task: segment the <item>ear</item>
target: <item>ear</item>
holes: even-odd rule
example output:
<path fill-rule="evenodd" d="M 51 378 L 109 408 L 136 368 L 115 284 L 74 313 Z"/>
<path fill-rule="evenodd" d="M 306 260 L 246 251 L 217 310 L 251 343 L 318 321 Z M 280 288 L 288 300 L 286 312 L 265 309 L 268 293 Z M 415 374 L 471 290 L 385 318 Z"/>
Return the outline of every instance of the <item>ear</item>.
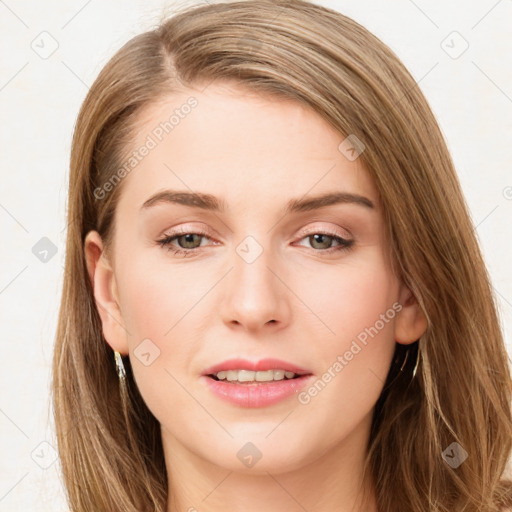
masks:
<path fill-rule="evenodd" d="M 125 328 L 119 304 L 119 300 L 114 272 L 104 253 L 104 247 L 100 236 L 97 231 L 90 231 L 85 238 L 84 248 L 87 267 L 92 286 L 96 304 L 101 319 L 103 334 L 107 342 L 113 350 L 117 351 L 124 355 L 128 354 L 127 332 Z"/>
<path fill-rule="evenodd" d="M 427 325 L 427 319 L 416 298 L 409 288 L 405 284 L 401 284 L 399 303 L 403 306 L 396 317 L 394 334 L 396 342 L 405 345 L 410 344 L 418 340 L 425 332 Z"/>

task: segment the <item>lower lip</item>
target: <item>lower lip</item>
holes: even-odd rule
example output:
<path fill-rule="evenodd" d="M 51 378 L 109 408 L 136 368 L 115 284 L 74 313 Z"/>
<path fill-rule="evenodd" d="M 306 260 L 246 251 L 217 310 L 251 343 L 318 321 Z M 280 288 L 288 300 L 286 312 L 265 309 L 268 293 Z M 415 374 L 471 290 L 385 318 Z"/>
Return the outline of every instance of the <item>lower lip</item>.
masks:
<path fill-rule="evenodd" d="M 297 378 L 266 382 L 256 382 L 237 384 L 227 381 L 219 381 L 207 376 L 202 376 L 211 391 L 216 395 L 229 402 L 242 407 L 250 407 L 255 408 L 268 406 L 279 402 L 299 392 L 313 377 L 313 375 L 306 375 Z"/>

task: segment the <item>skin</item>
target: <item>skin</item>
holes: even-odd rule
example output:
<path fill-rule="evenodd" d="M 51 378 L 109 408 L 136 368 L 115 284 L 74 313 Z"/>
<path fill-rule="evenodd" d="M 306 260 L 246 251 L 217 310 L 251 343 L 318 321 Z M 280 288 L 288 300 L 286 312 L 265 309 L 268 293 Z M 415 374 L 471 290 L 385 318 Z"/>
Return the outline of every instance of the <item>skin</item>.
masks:
<path fill-rule="evenodd" d="M 143 399 L 160 423 L 169 480 L 168 511 L 221 511 L 228 505 L 236 511 L 377 511 L 371 482 L 362 482 L 361 471 L 369 435 L 372 412 L 391 364 L 395 341 L 407 344 L 419 339 L 426 327 L 426 319 L 408 288 L 392 272 L 383 214 L 377 191 L 359 158 L 352 162 L 337 148 L 345 138 L 314 112 L 294 101 L 259 96 L 231 83 L 215 83 L 202 92 L 200 87 L 184 90 L 148 107 L 139 121 L 133 149 L 141 146 L 149 133 L 192 95 L 199 103 L 125 178 L 115 217 L 116 228 L 111 258 L 106 258 L 100 236 L 93 230 L 86 237 L 85 254 L 106 341 L 115 350 L 128 355 Z M 309 370 L 317 380 L 346 352 L 359 334 L 378 320 L 396 301 L 403 307 L 308 404 L 301 404 L 295 395 L 271 406 L 248 409 L 227 403 L 211 393 L 199 377 L 207 367 L 236 356 L 256 360 L 272 356 Z M 141 212 L 141 206 L 150 196 L 164 189 L 205 192 L 226 200 L 227 211 L 215 213 L 183 205 L 161 203 Z M 375 204 L 373 209 L 350 202 L 283 216 L 281 212 L 287 200 L 341 190 L 365 196 Z M 175 238 L 172 247 L 198 247 L 194 256 L 176 256 L 156 242 L 180 225 L 189 234 L 205 228 L 211 234 L 191 241 Z M 263 250 L 250 265 L 237 252 L 237 247 L 250 234 Z M 149 339 L 161 352 L 147 367 L 133 353 L 144 339 Z M 249 441 L 263 454 L 251 469 L 242 464 L 236 453 Z M 355 241 L 349 250 L 338 250 L 335 238 L 316 241 L 311 235 L 324 231 Z"/>

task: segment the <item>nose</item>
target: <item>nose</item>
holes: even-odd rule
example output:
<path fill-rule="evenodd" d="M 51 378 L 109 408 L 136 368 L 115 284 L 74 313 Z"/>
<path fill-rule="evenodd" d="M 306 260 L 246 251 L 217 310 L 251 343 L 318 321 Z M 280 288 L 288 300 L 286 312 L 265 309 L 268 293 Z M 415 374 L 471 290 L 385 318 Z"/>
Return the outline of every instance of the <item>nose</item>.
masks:
<path fill-rule="evenodd" d="M 283 283 L 276 260 L 268 257 L 268 251 L 264 250 L 254 261 L 249 262 L 237 253 L 234 254 L 233 269 L 226 278 L 224 298 L 221 304 L 221 315 L 224 322 L 231 328 L 244 329 L 253 333 L 257 332 L 263 329 L 275 331 L 280 329 L 289 323 L 290 311 L 289 299 L 287 295 L 287 288 Z"/>

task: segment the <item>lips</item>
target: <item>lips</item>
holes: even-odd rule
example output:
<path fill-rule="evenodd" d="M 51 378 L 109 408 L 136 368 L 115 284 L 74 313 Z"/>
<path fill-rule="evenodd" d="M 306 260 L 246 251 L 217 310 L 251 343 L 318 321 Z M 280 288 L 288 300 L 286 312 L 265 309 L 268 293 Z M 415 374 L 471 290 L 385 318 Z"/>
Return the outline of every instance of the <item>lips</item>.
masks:
<path fill-rule="evenodd" d="M 255 362 L 242 359 L 231 359 L 215 365 L 205 370 L 200 378 L 202 382 L 210 392 L 222 400 L 241 407 L 262 408 L 282 401 L 297 393 L 314 379 L 313 374 L 308 370 L 282 360 L 274 359 L 265 359 Z M 283 380 L 274 380 L 263 382 L 250 382 L 222 381 L 216 380 L 214 374 L 231 370 L 246 370 L 256 372 L 262 372 L 270 370 L 282 370 L 295 373 L 295 377 Z"/>

